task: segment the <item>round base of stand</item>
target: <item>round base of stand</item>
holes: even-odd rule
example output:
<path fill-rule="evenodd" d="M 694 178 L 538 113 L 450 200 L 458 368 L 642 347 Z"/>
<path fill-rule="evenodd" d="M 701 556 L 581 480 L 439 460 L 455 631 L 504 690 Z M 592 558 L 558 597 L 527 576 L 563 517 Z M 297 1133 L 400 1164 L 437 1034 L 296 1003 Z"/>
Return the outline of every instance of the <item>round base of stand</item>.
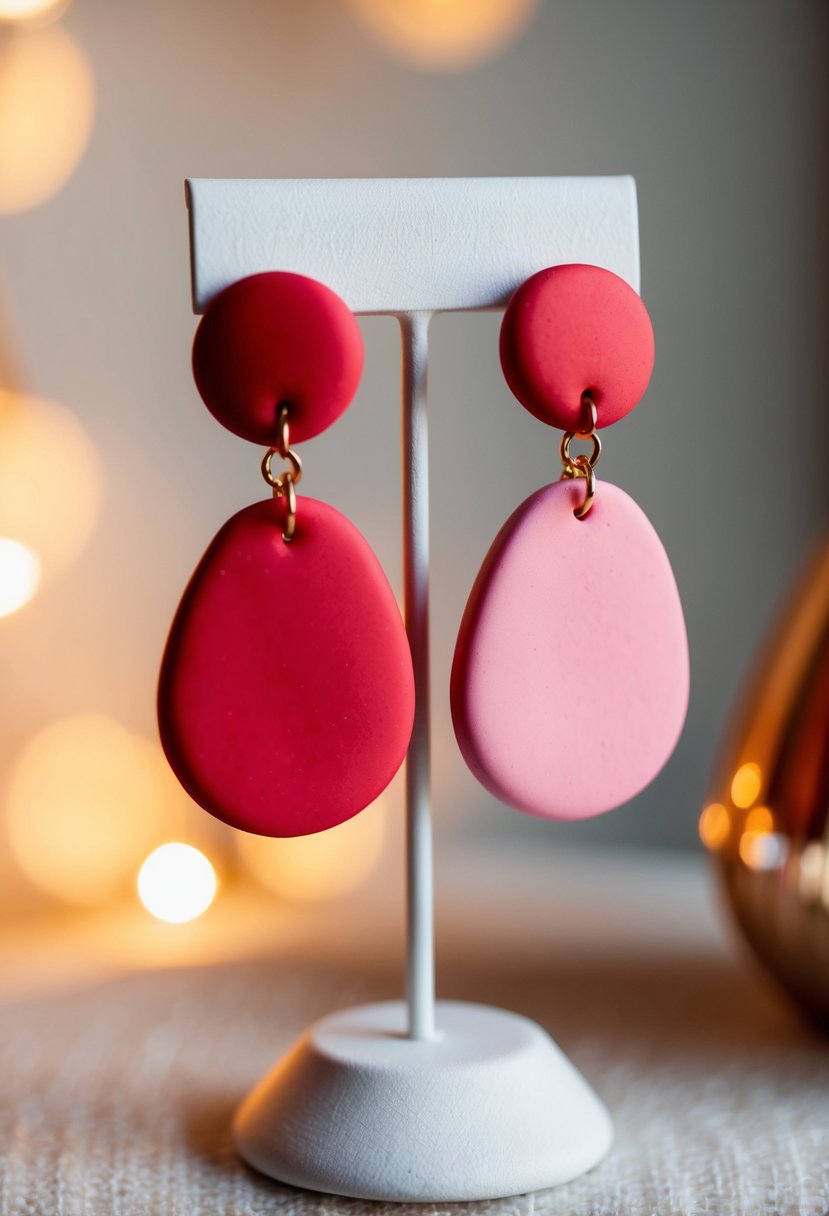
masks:
<path fill-rule="evenodd" d="M 406 1006 L 400 1001 L 358 1007 L 331 1015 L 314 1024 L 243 1102 L 236 1115 L 235 1132 L 239 1152 L 249 1164 L 270 1177 L 294 1186 L 351 1197 L 391 1201 L 464 1201 L 504 1197 L 561 1184 L 592 1168 L 604 1157 L 612 1141 L 612 1123 L 606 1109 L 568 1059 L 538 1025 L 522 1016 L 480 1005 L 441 1001 L 437 1008 L 437 1038 L 427 1042 L 406 1039 Z"/>

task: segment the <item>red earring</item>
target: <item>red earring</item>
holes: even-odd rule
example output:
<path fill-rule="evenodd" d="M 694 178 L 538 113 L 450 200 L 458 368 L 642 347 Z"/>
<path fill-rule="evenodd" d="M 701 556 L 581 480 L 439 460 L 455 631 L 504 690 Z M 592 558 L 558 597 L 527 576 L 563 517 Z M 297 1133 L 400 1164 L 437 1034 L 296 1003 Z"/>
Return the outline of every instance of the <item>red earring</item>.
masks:
<path fill-rule="evenodd" d="M 362 338 L 354 315 L 331 289 L 300 275 L 273 271 L 236 282 L 211 301 L 194 336 L 193 367 L 198 390 L 212 414 L 237 436 L 268 446 L 261 468 L 274 496 L 238 511 L 219 531 L 194 572 L 174 619 L 162 663 L 158 699 L 160 732 L 164 750 L 181 783 L 203 808 L 234 827 L 264 835 L 293 836 L 319 832 L 351 818 L 378 796 L 402 764 L 413 725 L 414 691 L 411 656 L 395 597 L 374 553 L 352 523 L 329 505 L 295 493 L 303 465 L 290 444 L 319 434 L 346 409 L 356 391 L 363 365 Z M 272 466 L 277 458 L 287 464 L 277 475 Z"/>
<path fill-rule="evenodd" d="M 474 585 L 460 626 L 451 679 L 452 714 L 459 745 L 468 765 L 486 788 L 516 809 L 548 818 L 575 819 L 601 813 L 634 796 L 653 778 L 671 754 L 685 719 L 689 681 L 687 641 L 680 599 L 667 556 L 654 529 L 636 503 L 620 489 L 604 481 L 597 492 L 594 469 L 602 449 L 596 428 L 614 423 L 635 407 L 649 383 L 654 357 L 653 329 L 641 298 L 625 281 L 603 268 L 567 264 L 540 271 L 517 289 L 506 310 L 501 331 L 501 362 L 508 385 L 521 404 L 542 421 L 566 431 L 561 444 L 563 479 L 532 494 L 511 516 L 494 541 Z M 576 436 L 591 441 L 591 455 L 570 456 Z"/>

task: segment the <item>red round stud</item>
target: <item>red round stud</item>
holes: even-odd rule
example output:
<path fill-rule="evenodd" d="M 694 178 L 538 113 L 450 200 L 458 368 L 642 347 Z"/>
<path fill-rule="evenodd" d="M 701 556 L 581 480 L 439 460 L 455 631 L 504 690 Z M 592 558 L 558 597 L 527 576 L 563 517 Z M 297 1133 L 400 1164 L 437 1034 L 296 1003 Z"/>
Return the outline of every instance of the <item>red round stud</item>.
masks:
<path fill-rule="evenodd" d="M 587 393 L 596 405 L 598 426 L 608 426 L 635 408 L 649 384 L 654 362 L 654 337 L 649 315 L 640 297 L 625 280 L 605 269 L 589 264 L 558 265 L 538 272 L 517 288 L 507 307 L 501 329 L 500 354 L 503 371 L 509 387 L 521 404 L 539 420 L 561 429 L 578 431 L 583 423 L 583 396 Z"/>
<path fill-rule="evenodd" d="M 322 432 L 346 410 L 356 391 L 363 368 L 363 341 L 356 319 L 341 298 L 323 284 L 302 275 L 276 271 L 254 275 L 231 284 L 210 302 L 196 332 L 193 350 L 193 371 L 197 387 L 210 412 L 229 430 L 253 442 L 273 447 L 278 439 L 277 421 L 280 405 L 288 404 L 291 443 L 304 440 Z"/>

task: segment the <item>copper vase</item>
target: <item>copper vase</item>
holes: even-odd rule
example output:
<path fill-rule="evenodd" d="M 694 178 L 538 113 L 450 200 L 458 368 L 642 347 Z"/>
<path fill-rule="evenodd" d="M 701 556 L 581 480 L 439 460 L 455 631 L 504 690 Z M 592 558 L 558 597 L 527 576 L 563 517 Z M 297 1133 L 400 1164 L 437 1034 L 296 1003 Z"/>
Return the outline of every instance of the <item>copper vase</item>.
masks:
<path fill-rule="evenodd" d="M 829 1029 L 829 879 L 827 814 L 829 810 L 829 540 L 806 569 L 749 682 L 714 780 L 713 794 L 700 819 L 700 836 L 715 857 L 730 907 L 756 955 L 781 984 L 825 1029 Z"/>

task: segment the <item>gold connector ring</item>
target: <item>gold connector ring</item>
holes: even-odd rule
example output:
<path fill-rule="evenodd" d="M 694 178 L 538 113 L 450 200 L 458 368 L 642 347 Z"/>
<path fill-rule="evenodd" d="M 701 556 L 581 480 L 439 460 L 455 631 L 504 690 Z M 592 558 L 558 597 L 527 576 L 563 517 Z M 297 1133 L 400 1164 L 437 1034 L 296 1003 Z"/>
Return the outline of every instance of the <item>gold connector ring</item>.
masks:
<path fill-rule="evenodd" d="M 584 519 L 591 509 L 596 491 L 596 479 L 594 470 L 601 456 L 602 446 L 600 438 L 596 430 L 597 418 L 596 406 L 589 394 L 585 393 L 582 397 L 582 422 L 581 429 L 577 431 L 568 431 L 563 435 L 560 446 L 560 455 L 563 467 L 562 479 L 572 479 L 580 477 L 585 479 L 585 496 L 583 502 L 574 511 L 574 515 L 580 520 Z M 571 456 L 570 447 L 574 439 L 590 440 L 592 449 L 589 456 L 585 454 Z"/>
<path fill-rule="evenodd" d="M 585 475 L 581 471 L 582 462 L 587 462 L 592 470 L 598 464 L 602 451 L 602 444 L 598 433 L 594 431 L 591 435 L 583 435 L 578 432 L 568 431 L 563 435 L 560 446 L 560 456 L 564 468 L 563 477 L 568 478 Z M 582 438 L 590 438 L 592 449 L 589 457 L 584 455 L 574 457 L 570 456 L 570 446 L 573 441 Z"/>
<path fill-rule="evenodd" d="M 279 432 L 279 436 L 275 445 L 277 451 L 284 459 L 287 455 L 290 447 L 289 432 L 289 408 L 286 403 L 282 403 L 278 408 L 277 425 Z"/>
<path fill-rule="evenodd" d="M 289 432 L 288 405 L 283 404 L 279 406 L 277 422 L 278 436 L 276 444 L 268 449 L 262 458 L 261 467 L 262 474 L 267 484 L 272 487 L 274 497 L 286 497 L 286 520 L 282 535 L 284 541 L 289 542 L 295 534 L 297 502 L 295 487 L 300 481 L 302 476 L 302 463 L 298 454 L 290 447 Z M 277 475 L 273 474 L 272 465 L 274 455 L 288 462 L 289 466 Z"/>
<path fill-rule="evenodd" d="M 290 542 L 295 534 L 296 524 L 297 502 L 294 481 L 291 472 L 287 471 L 283 475 L 283 486 L 277 493 L 276 489 L 274 493 L 286 498 L 286 512 L 285 523 L 282 534 L 283 541 Z"/>
<path fill-rule="evenodd" d="M 267 483 L 276 491 L 281 493 L 284 479 L 289 476 L 294 484 L 298 484 L 302 476 L 302 465 L 300 457 L 293 449 L 287 448 L 283 453 L 276 447 L 271 447 L 264 455 L 261 464 L 262 475 Z M 288 461 L 290 468 L 275 475 L 272 470 L 272 461 L 275 456 Z"/>
<path fill-rule="evenodd" d="M 578 455 L 574 462 L 579 471 L 577 476 L 582 476 L 585 481 L 585 494 L 584 499 L 580 506 L 574 508 L 574 514 L 578 520 L 584 519 L 592 508 L 596 492 L 596 479 L 594 469 L 585 455 Z"/>
<path fill-rule="evenodd" d="M 585 392 L 582 396 L 581 402 L 582 408 L 582 424 L 580 429 L 575 433 L 581 438 L 585 438 L 592 437 L 596 430 L 597 424 L 597 408 L 595 403 L 588 393 Z M 587 423 L 585 426 L 585 419 Z"/>

